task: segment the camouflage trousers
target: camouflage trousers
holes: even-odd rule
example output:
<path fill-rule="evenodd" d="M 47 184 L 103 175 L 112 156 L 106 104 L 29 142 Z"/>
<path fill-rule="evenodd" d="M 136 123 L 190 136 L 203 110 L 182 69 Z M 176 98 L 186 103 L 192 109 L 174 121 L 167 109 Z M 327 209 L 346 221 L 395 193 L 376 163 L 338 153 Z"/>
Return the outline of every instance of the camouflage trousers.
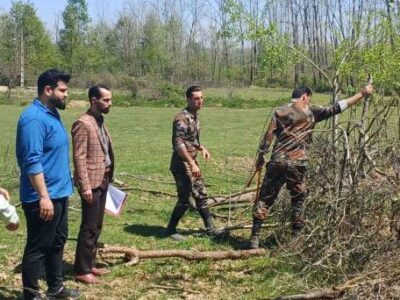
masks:
<path fill-rule="evenodd" d="M 199 210 L 207 207 L 207 191 L 204 184 L 202 177 L 195 178 L 191 178 L 188 174 L 182 173 L 173 173 L 174 178 L 176 183 L 178 198 L 178 202 L 177 200 L 176 206 L 183 206 L 187 208 L 194 208 Z"/>
<path fill-rule="evenodd" d="M 304 182 L 306 173 L 306 166 L 301 166 L 291 165 L 285 162 L 281 162 L 269 161 L 266 167 L 266 173 L 263 181 L 258 200 L 255 204 L 253 210 L 253 216 L 255 220 L 263 221 L 266 219 L 268 210 L 273 204 L 278 195 L 281 188 L 286 182 L 286 188 L 290 191 L 291 199 L 291 220 L 294 228 L 297 227 L 302 227 L 304 222 L 303 203 L 307 196 L 307 193 Z"/>

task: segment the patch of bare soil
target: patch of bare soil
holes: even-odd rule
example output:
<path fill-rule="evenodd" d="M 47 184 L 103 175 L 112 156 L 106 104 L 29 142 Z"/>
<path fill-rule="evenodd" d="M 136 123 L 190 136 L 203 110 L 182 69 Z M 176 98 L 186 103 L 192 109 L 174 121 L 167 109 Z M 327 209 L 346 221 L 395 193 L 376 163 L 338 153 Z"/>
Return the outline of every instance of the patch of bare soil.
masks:
<path fill-rule="evenodd" d="M 68 108 L 85 108 L 89 106 L 89 105 L 88 101 L 84 100 L 72 100 L 68 102 Z"/>

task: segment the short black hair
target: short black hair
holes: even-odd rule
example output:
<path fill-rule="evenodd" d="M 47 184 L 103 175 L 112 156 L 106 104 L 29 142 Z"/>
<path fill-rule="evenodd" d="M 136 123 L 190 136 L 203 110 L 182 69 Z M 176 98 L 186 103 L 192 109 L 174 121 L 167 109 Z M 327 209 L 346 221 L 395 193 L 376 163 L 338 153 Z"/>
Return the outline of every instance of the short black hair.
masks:
<path fill-rule="evenodd" d="M 101 96 L 101 92 L 100 90 L 101 88 L 110 91 L 110 88 L 103 84 L 98 84 L 89 88 L 88 92 L 89 102 L 94 96 L 94 98 L 99 99 Z"/>
<path fill-rule="evenodd" d="M 41 96 L 46 86 L 51 86 L 52 88 L 56 88 L 58 84 L 59 81 L 64 81 L 62 82 L 68 83 L 70 80 L 71 76 L 68 74 L 63 72 L 63 71 L 56 69 L 50 69 L 46 71 L 39 75 L 37 85 L 38 95 Z"/>
<path fill-rule="evenodd" d="M 292 95 L 292 99 L 297 99 L 306 94 L 309 96 L 313 95 L 312 94 L 312 92 L 310 88 L 306 86 L 300 86 L 293 90 Z"/>
<path fill-rule="evenodd" d="M 186 98 L 190 98 L 192 96 L 193 92 L 197 92 L 202 91 L 202 88 L 199 86 L 192 86 L 188 88 L 186 92 Z"/>

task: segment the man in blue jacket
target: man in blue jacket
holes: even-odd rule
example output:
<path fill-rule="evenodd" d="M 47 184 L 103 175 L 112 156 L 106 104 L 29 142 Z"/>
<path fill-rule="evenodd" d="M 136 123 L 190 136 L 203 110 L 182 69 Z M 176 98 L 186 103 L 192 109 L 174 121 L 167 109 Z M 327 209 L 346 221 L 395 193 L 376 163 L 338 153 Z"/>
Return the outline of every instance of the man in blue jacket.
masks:
<path fill-rule="evenodd" d="M 69 150 L 68 137 L 57 109 L 65 109 L 68 85 L 71 76 L 58 70 L 48 70 L 40 75 L 38 79 L 38 97 L 23 112 L 20 117 L 17 128 L 16 153 L 19 167 L 21 171 L 20 178 L 20 197 L 26 219 L 27 229 L 27 240 L 22 262 L 22 275 L 24 299 L 41 299 L 38 282 L 42 263 L 45 267 L 48 290 L 46 294 L 48 299 L 75 299 L 79 297 L 79 290 L 65 288 L 63 284 L 62 267 L 63 250 L 68 236 L 68 198 L 73 192 L 69 162 Z"/>

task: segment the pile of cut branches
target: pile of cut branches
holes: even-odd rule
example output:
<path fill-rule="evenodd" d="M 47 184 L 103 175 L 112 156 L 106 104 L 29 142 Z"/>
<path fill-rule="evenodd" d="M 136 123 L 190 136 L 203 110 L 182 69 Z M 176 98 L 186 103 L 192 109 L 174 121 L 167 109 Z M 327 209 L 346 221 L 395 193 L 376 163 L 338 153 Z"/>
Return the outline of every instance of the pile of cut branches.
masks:
<path fill-rule="evenodd" d="M 393 293 L 399 294 L 400 286 L 400 256 L 397 252 L 400 242 L 400 191 L 399 186 L 400 170 L 400 130 L 399 101 L 395 98 L 388 100 L 381 97 L 370 108 L 369 117 L 357 116 L 355 112 L 350 112 L 349 120 L 334 129 L 325 128 L 314 134 L 307 184 L 309 192 L 306 208 L 307 225 L 303 236 L 289 242 L 283 231 L 274 233 L 279 244 L 292 255 L 303 262 L 302 271 L 309 276 L 315 274 L 324 279 L 325 283 L 334 286 L 341 284 L 340 289 L 361 295 L 366 299 L 367 295 L 374 299 L 378 296 L 388 300 Z M 278 217 L 282 224 L 288 221 L 290 202 L 288 195 L 282 195 L 273 209 Z"/>

